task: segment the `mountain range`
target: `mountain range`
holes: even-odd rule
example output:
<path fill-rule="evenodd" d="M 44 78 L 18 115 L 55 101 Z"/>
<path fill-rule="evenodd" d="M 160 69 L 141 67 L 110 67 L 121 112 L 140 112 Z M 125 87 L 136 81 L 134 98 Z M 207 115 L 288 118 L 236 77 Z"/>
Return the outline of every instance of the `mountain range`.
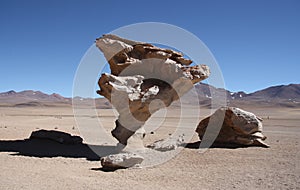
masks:
<path fill-rule="evenodd" d="M 196 89 L 199 96 L 207 97 L 211 97 L 213 93 L 218 94 L 225 93 L 227 97 L 227 99 L 232 100 L 236 99 L 253 100 L 268 100 L 272 99 L 272 100 L 276 99 L 289 100 L 296 100 L 294 101 L 300 100 L 300 84 L 294 84 L 284 85 L 274 86 L 248 94 L 242 91 L 236 92 L 231 92 L 227 90 L 219 88 L 216 88 L 210 85 L 201 83 L 195 86 Z"/>
<path fill-rule="evenodd" d="M 63 104 L 67 105 L 71 103 L 72 102 L 70 98 L 66 98 L 58 94 L 54 93 L 49 95 L 40 91 L 27 90 L 19 92 L 14 92 L 16 91 L 12 90 L 11 91 L 0 93 L 0 106 L 44 106 L 48 105 L 50 106 L 56 104 Z"/>
<path fill-rule="evenodd" d="M 187 95 L 189 97 L 184 99 L 189 101 L 184 103 L 193 104 L 194 105 L 198 95 L 199 104 L 205 106 L 211 106 L 211 100 L 226 96 L 227 104 L 236 106 L 237 105 L 245 104 L 249 105 L 274 106 L 296 107 L 300 107 L 300 84 L 294 84 L 274 86 L 248 94 L 242 91 L 238 92 L 231 92 L 225 89 L 220 88 L 216 88 L 210 85 L 204 83 L 200 83 L 195 86 L 195 93 Z M 47 94 L 40 91 L 27 90 L 19 92 L 11 91 L 0 93 L 0 106 L 70 106 L 72 105 L 72 98 L 67 98 L 55 93 L 51 94 Z M 100 98 L 96 98 L 96 108 L 109 108 L 111 107 L 109 103 L 106 99 Z M 76 97 L 75 99 L 83 102 L 87 104 L 90 104 L 94 102 L 94 99 L 90 98 L 84 98 Z"/>
<path fill-rule="evenodd" d="M 273 106 L 296 107 L 300 107 L 300 84 L 296 84 L 282 85 L 274 86 L 251 93 L 246 93 L 242 91 L 236 92 L 231 92 L 227 90 L 220 88 L 216 88 L 210 85 L 201 83 L 195 86 L 200 104 L 204 104 L 204 106 L 206 101 L 207 106 L 210 106 L 210 103 L 209 99 L 213 98 L 218 99 L 219 97 L 226 96 L 227 104 L 233 106 L 242 105 L 267 106 Z"/>

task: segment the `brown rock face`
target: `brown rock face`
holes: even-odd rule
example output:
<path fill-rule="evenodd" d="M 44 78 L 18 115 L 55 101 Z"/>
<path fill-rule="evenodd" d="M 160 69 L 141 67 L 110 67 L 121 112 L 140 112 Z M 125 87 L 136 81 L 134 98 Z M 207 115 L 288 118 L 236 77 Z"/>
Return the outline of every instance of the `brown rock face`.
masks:
<path fill-rule="evenodd" d="M 270 146 L 263 142 L 266 138 L 262 133 L 262 119 L 256 116 L 252 113 L 248 112 L 238 108 L 230 107 L 223 107 L 218 109 L 214 114 L 206 118 L 200 122 L 196 130 L 199 136 L 200 140 L 205 140 L 203 135 L 207 135 L 206 140 L 214 140 L 214 146 L 228 147 L 247 146 L 257 146 L 268 147 Z M 206 133 L 207 126 L 214 127 L 223 121 L 223 123 L 220 131 L 215 140 L 211 138 L 214 136 L 210 134 L 210 132 Z"/>
<path fill-rule="evenodd" d="M 126 145 L 128 138 L 134 134 L 150 117 L 153 113 L 162 108 L 168 106 L 174 101 L 178 99 L 192 88 L 194 84 L 207 78 L 210 73 L 209 69 L 206 65 L 188 66 L 193 62 L 183 57 L 183 54 L 169 49 L 158 48 L 150 44 L 128 40 L 112 35 L 105 35 L 96 40 L 96 46 L 102 51 L 110 66 L 111 74 L 103 73 L 98 82 L 100 89 L 97 93 L 107 98 L 112 103 L 119 113 L 119 117 L 116 121 L 116 128 L 112 131 L 112 135 L 121 143 Z"/>

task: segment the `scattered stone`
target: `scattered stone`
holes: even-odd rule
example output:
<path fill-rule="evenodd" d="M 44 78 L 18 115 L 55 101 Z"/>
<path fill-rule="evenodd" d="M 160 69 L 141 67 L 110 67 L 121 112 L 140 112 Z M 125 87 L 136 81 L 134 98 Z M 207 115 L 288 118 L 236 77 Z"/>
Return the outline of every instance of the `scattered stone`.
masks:
<path fill-rule="evenodd" d="M 238 108 L 232 107 L 223 107 L 218 109 L 214 114 L 206 118 L 200 122 L 196 130 L 199 136 L 200 140 L 205 141 L 209 141 L 214 140 L 213 146 L 221 147 L 241 146 L 255 146 L 270 147 L 264 141 L 267 137 L 262 134 L 263 127 L 262 123 L 262 119 L 251 113 Z M 219 126 L 222 125 L 219 134 L 216 134 L 217 129 L 213 129 L 217 126 Z M 206 132 L 208 125 L 212 130 Z M 216 139 L 212 138 L 216 137 Z"/>
<path fill-rule="evenodd" d="M 104 35 L 96 40 L 96 46 L 102 51 L 110 66 L 111 74 L 103 73 L 98 82 L 100 89 L 97 93 L 107 98 L 120 114 L 115 123 L 117 127 L 112 131 L 112 135 L 122 144 L 127 145 L 127 141 L 151 116 L 154 113 L 160 109 L 169 106 L 173 101 L 177 100 L 192 88 L 194 84 L 207 78 L 210 73 L 208 66 L 204 65 L 189 66 L 192 62 L 191 60 L 184 58 L 182 53 L 167 49 L 156 47 L 151 44 L 124 39 L 114 35 Z"/>
<path fill-rule="evenodd" d="M 144 159 L 142 156 L 132 153 L 120 153 L 118 154 L 114 154 L 106 156 L 101 158 L 101 163 L 103 171 L 104 170 L 110 170 L 123 169 L 133 167 L 137 167 L 142 163 Z"/>
<path fill-rule="evenodd" d="M 45 139 L 52 140 L 58 142 L 62 144 L 78 144 L 82 143 L 83 139 L 81 137 L 77 136 L 73 136 L 67 133 L 59 131 L 49 130 L 39 130 L 31 133 L 30 139 Z"/>
<path fill-rule="evenodd" d="M 180 146 L 184 145 L 184 134 L 181 135 L 177 137 L 179 138 L 170 137 L 166 139 L 159 140 L 147 146 L 147 147 L 158 151 L 162 151 L 162 152 L 174 150 L 178 148 Z"/>

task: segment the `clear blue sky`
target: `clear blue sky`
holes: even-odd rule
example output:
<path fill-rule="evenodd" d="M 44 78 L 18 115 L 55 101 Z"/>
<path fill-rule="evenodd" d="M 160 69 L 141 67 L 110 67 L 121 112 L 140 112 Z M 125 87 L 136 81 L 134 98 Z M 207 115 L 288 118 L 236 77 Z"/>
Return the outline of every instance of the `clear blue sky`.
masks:
<path fill-rule="evenodd" d="M 300 0 L 225 0 L 163 1 L 143 1 L 139 0 L 129 1 L 59 0 L 25 0 L 0 0 L 0 92 L 11 90 L 21 91 L 27 89 L 40 90 L 47 93 L 58 93 L 71 97 L 73 80 L 77 67 L 86 50 L 90 47 L 96 38 L 122 26 L 142 22 L 162 22 L 172 24 L 183 28 L 191 32 L 201 39 L 210 49 L 219 63 L 224 76 L 226 88 L 232 91 L 241 91 L 252 92 L 273 85 L 295 83 L 300 83 Z"/>

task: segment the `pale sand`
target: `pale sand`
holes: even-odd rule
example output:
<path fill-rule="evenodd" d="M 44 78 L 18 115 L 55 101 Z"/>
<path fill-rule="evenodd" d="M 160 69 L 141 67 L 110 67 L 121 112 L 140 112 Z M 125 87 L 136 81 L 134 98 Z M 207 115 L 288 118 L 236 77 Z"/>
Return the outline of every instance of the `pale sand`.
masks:
<path fill-rule="evenodd" d="M 257 147 L 229 149 L 214 148 L 200 154 L 198 149 L 184 149 L 174 158 L 165 163 L 152 167 L 137 169 L 118 170 L 113 172 L 105 172 L 100 170 L 100 162 L 87 160 L 88 154 L 81 149 L 59 154 L 52 157 L 47 157 L 39 152 L 41 150 L 36 150 L 36 154 L 40 153 L 39 157 L 33 154 L 36 147 L 26 156 L 11 151 L 17 149 L 22 151 L 22 141 L 15 141 L 27 139 L 33 130 L 44 129 L 54 129 L 76 135 L 80 135 L 75 123 L 71 108 L 10 108 L 0 107 L 0 160 L 1 164 L 0 183 L 0 189 L 122 189 L 240 189 L 300 189 L 300 110 L 283 108 L 266 109 L 244 108 L 253 112 L 264 119 L 264 134 L 269 138 L 265 141 L 272 146 L 268 149 Z M 146 144 L 167 136 L 174 131 L 174 127 L 178 122 L 178 118 L 171 117 L 179 110 L 173 110 L 160 128 L 152 135 L 148 134 L 145 140 Z M 113 128 L 114 116 L 111 110 L 97 110 L 108 132 Z M 57 149 L 64 151 L 65 146 L 55 143 L 51 153 Z M 201 110 L 201 119 L 210 114 L 208 110 Z M 161 118 L 156 118 L 150 122 L 149 127 L 156 122 L 160 124 Z M 188 118 L 184 125 L 192 130 L 197 126 L 190 126 Z M 86 128 L 83 137 L 94 132 Z M 194 135 L 192 142 L 196 141 L 198 136 Z M 98 139 L 84 140 L 93 141 Z M 45 146 L 41 144 L 39 148 Z M 269 115 L 270 119 L 266 119 Z"/>

